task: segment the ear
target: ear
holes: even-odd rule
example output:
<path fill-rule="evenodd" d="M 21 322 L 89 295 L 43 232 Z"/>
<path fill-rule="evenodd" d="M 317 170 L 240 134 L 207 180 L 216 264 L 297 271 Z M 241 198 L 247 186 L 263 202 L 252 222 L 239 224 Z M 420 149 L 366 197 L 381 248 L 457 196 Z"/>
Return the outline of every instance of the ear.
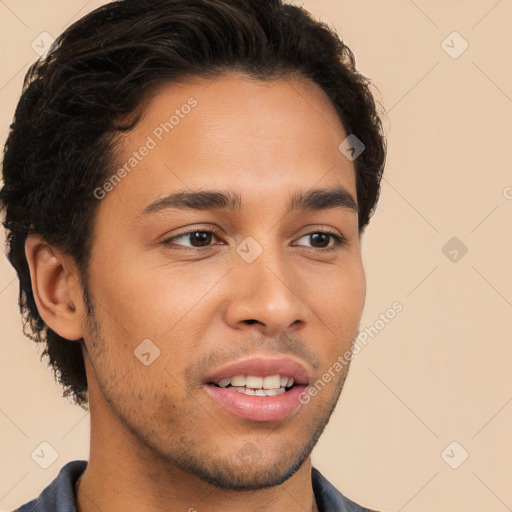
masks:
<path fill-rule="evenodd" d="M 48 243 L 40 235 L 29 235 L 25 244 L 25 253 L 30 271 L 31 282 L 34 298 L 40 315 L 44 321 L 51 329 L 62 337 L 69 340 L 77 340 L 83 337 L 82 328 L 82 316 L 84 312 L 81 287 L 79 281 L 78 275 L 70 258 L 65 256 Z"/>

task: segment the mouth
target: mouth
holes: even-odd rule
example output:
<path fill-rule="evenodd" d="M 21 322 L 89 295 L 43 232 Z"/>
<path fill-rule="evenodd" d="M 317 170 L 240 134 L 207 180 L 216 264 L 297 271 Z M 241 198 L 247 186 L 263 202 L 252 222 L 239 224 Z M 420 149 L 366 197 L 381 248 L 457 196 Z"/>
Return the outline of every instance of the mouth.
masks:
<path fill-rule="evenodd" d="M 219 388 L 230 389 L 249 396 L 275 396 L 286 392 L 290 390 L 296 385 L 293 377 L 277 375 L 263 377 L 254 375 L 236 375 L 230 378 L 224 378 L 217 382 L 212 382 L 207 384 L 213 385 Z"/>
<path fill-rule="evenodd" d="M 227 412 L 238 417 L 255 421 L 273 421 L 282 420 L 296 413 L 300 407 L 299 395 L 309 383 L 309 374 L 303 365 L 287 357 L 271 359 L 259 357 L 240 361 L 219 370 L 205 379 L 205 389 L 218 405 Z"/>

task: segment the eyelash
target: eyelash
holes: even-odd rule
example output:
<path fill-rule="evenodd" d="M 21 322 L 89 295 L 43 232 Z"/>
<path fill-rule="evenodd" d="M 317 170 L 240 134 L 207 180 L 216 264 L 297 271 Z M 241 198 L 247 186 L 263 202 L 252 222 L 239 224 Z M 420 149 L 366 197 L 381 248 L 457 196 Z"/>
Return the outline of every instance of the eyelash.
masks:
<path fill-rule="evenodd" d="M 321 252 L 329 252 L 334 251 L 347 244 L 347 240 L 344 237 L 325 229 L 318 229 L 311 232 L 303 234 L 299 239 L 305 236 L 321 233 L 330 236 L 334 241 L 334 247 L 320 248 L 310 247 L 310 249 L 315 249 Z M 162 242 L 165 245 L 172 245 L 172 240 L 196 233 L 206 233 L 211 234 L 218 238 L 220 238 L 218 234 L 214 230 L 204 229 L 195 229 L 181 233 L 167 239 Z M 199 247 L 185 247 L 179 246 L 175 248 L 175 250 L 198 251 L 206 250 L 212 247 L 211 243 L 210 245 Z"/>

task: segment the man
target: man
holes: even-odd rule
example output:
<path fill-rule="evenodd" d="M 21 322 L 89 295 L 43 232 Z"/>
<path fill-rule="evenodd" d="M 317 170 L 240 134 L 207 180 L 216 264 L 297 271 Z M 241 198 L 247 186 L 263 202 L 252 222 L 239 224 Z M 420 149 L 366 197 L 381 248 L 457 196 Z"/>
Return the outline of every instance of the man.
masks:
<path fill-rule="evenodd" d="M 91 423 L 90 459 L 68 463 L 39 498 L 17 509 L 23 511 L 269 511 L 367 511 L 340 493 L 311 465 L 310 454 L 334 410 L 348 372 L 350 357 L 340 364 L 340 354 L 350 354 L 366 299 L 360 241 L 377 201 L 385 157 L 385 141 L 368 80 L 356 71 L 352 53 L 335 34 L 300 8 L 272 0 L 126 0 L 105 5 L 78 21 L 59 37 L 48 56 L 30 68 L 6 145 L 0 198 L 8 234 L 8 256 L 20 277 L 20 305 L 35 340 L 43 341 L 56 376 L 78 405 L 89 404 Z"/>

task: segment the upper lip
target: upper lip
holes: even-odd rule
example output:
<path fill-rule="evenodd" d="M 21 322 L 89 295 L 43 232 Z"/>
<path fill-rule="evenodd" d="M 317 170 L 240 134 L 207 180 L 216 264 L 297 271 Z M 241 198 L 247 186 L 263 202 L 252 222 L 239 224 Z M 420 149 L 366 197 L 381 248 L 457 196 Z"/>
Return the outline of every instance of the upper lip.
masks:
<path fill-rule="evenodd" d="M 292 377 L 297 385 L 305 385 L 309 384 L 309 373 L 304 365 L 289 357 L 267 358 L 269 357 L 254 357 L 241 360 L 223 367 L 209 374 L 206 379 L 206 383 L 216 383 L 223 379 L 232 377 L 238 375 L 247 375 L 263 377 L 276 375 Z"/>

